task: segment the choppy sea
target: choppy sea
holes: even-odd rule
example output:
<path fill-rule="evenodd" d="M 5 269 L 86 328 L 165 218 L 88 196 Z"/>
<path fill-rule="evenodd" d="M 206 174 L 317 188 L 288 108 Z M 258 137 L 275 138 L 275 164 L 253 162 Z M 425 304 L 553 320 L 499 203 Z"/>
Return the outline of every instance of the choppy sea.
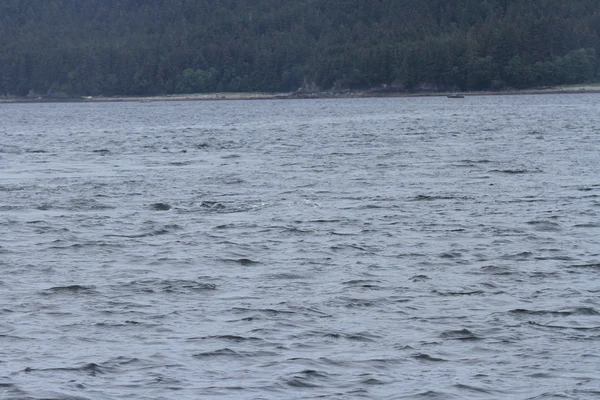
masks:
<path fill-rule="evenodd" d="M 315 399 L 599 399 L 600 393 L 600 94 L 543 95 L 356 99 L 31 104 L 0 104 L 0 399 Z"/>

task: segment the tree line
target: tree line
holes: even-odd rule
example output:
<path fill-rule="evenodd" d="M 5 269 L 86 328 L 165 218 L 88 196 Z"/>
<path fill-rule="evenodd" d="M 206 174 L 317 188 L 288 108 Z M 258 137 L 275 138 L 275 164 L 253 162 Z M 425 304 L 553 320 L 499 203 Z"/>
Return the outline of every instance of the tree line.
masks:
<path fill-rule="evenodd" d="M 158 94 L 233 91 L 290 92 L 300 88 L 339 89 L 366 89 L 386 86 L 399 90 L 492 90 L 584 83 L 598 79 L 600 63 L 596 53 L 600 50 L 600 3 L 594 0 L 293 0 L 1 0 L 0 5 L 0 95 L 26 95 L 30 93 L 52 96 L 97 95 L 153 95 Z"/>

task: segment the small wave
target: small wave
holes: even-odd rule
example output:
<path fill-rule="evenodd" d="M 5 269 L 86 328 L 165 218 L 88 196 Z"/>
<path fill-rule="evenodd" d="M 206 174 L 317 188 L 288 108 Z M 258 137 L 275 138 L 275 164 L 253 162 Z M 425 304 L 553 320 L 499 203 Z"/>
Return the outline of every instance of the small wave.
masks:
<path fill-rule="evenodd" d="M 275 227 L 273 228 L 279 229 L 285 232 L 285 233 L 298 234 L 304 235 L 305 234 L 314 234 L 316 230 L 309 228 L 304 228 L 293 226 L 286 226 L 282 227 Z"/>
<path fill-rule="evenodd" d="M 537 379 L 551 379 L 556 378 L 556 376 L 552 374 L 548 373 L 544 373 L 538 372 L 536 373 L 528 374 L 527 377 L 529 377 Z"/>
<path fill-rule="evenodd" d="M 106 149 L 96 149 L 91 152 L 99 154 L 103 155 L 106 155 L 110 153 L 110 150 Z"/>
<path fill-rule="evenodd" d="M 220 261 L 228 263 L 234 263 L 239 264 L 244 266 L 248 266 L 260 264 L 260 262 L 259 261 L 255 261 L 248 258 L 240 258 L 238 259 L 220 259 Z"/>
<path fill-rule="evenodd" d="M 94 247 L 103 248 L 121 248 L 125 247 L 125 244 L 120 242 L 111 242 L 92 240 L 80 242 L 73 242 L 70 240 L 54 240 L 51 245 L 46 248 L 51 249 L 74 250 L 86 249 Z M 64 229 L 35 229 L 36 233 L 41 234 L 45 234 L 53 232 L 69 232 L 68 230 L 63 228 Z"/>
<path fill-rule="evenodd" d="M 45 211 L 49 210 L 53 208 L 53 204 L 45 202 L 43 203 L 42 203 L 35 208 L 38 210 Z"/>
<path fill-rule="evenodd" d="M 213 228 L 216 229 L 221 230 L 228 229 L 237 228 L 237 225 L 235 224 L 221 224 L 223 225 L 218 225 Z"/>
<path fill-rule="evenodd" d="M 274 352 L 264 351 L 235 351 L 229 348 L 223 348 L 218 350 L 199 353 L 192 355 L 192 357 L 197 358 L 209 358 L 220 357 L 245 358 L 270 357 L 277 355 L 278 354 Z"/>
<path fill-rule="evenodd" d="M 93 325 L 102 328 L 104 327 L 109 328 L 135 326 L 154 327 L 159 326 L 158 324 L 154 324 L 143 322 L 136 321 L 132 320 L 127 320 L 123 322 L 112 322 L 114 321 L 106 322 L 98 322 Z"/>
<path fill-rule="evenodd" d="M 465 296 L 480 295 L 486 293 L 480 290 L 466 291 L 447 291 L 433 290 L 432 293 L 435 293 L 442 296 Z"/>
<path fill-rule="evenodd" d="M 600 390 L 594 389 L 577 389 L 573 391 L 576 397 L 574 398 L 600 398 Z"/>
<path fill-rule="evenodd" d="M 454 398 L 447 393 L 443 392 L 429 390 L 404 396 L 398 397 L 400 399 L 413 399 L 442 400 L 446 400 Z"/>
<path fill-rule="evenodd" d="M 115 209 L 115 207 L 101 203 L 94 199 L 89 199 L 84 198 L 80 199 L 75 199 L 65 204 L 59 204 L 48 202 L 44 202 L 38 205 L 36 209 L 44 211 L 55 209 L 65 210 L 72 211 L 94 211 Z"/>
<path fill-rule="evenodd" d="M 462 253 L 458 252 L 444 252 L 439 255 L 440 258 L 445 259 L 457 259 L 462 257 Z"/>
<path fill-rule="evenodd" d="M 286 380 L 286 384 L 289 386 L 296 388 L 316 388 L 321 386 L 311 382 L 310 383 L 307 379 L 297 378 L 298 377 Z"/>
<path fill-rule="evenodd" d="M 187 341 L 209 340 L 228 341 L 236 343 L 249 342 L 259 342 L 264 340 L 257 337 L 246 337 L 235 335 L 215 335 L 211 336 L 207 336 L 196 338 L 191 338 Z"/>
<path fill-rule="evenodd" d="M 329 376 L 326 372 L 313 370 L 309 369 L 307 369 L 302 371 L 299 373 L 305 376 L 321 378 L 325 378 Z"/>
<path fill-rule="evenodd" d="M 0 205 L 0 211 L 4 212 L 11 211 L 22 210 L 26 208 L 23 206 L 6 205 L 2 205 L 1 207 Z"/>
<path fill-rule="evenodd" d="M 223 183 L 227 185 L 238 185 L 246 183 L 247 182 L 243 179 L 239 178 L 229 178 L 224 180 L 223 179 Z"/>
<path fill-rule="evenodd" d="M 172 207 L 172 206 L 166 203 L 154 203 L 150 205 L 150 208 L 156 211 L 167 211 L 171 209 Z"/>
<path fill-rule="evenodd" d="M 360 234 L 360 232 L 346 232 L 335 231 L 331 232 L 332 235 L 343 236 L 356 236 Z"/>
<path fill-rule="evenodd" d="M 335 300 L 336 306 L 340 305 L 347 308 L 361 308 L 376 307 L 382 304 L 379 302 L 381 301 L 373 299 L 374 300 L 368 299 L 357 298 L 345 297 L 341 297 Z"/>
<path fill-rule="evenodd" d="M 367 249 L 356 244 L 345 244 L 343 245 L 336 245 L 330 246 L 330 250 L 335 251 L 339 251 L 347 249 L 353 249 L 362 251 L 367 253 Z"/>
<path fill-rule="evenodd" d="M 129 235 L 119 234 L 109 234 L 103 236 L 107 237 L 117 237 L 134 239 L 150 237 L 165 235 L 171 233 L 173 230 L 180 229 L 177 225 L 173 226 L 166 226 L 163 228 L 159 229 L 149 232 L 138 234 Z"/>
<path fill-rule="evenodd" d="M 104 210 L 115 209 L 115 207 L 101 203 L 94 199 L 88 199 L 82 198 L 84 199 L 75 199 L 69 204 L 69 208 L 73 210 L 80 211 L 89 211 Z"/>
<path fill-rule="evenodd" d="M 524 261 L 531 259 L 533 255 L 533 253 L 526 251 L 524 252 L 520 252 L 520 253 L 501 255 L 501 259 L 507 260 Z"/>
<path fill-rule="evenodd" d="M 589 263 L 585 264 L 577 264 L 566 266 L 569 268 L 583 268 L 588 269 L 586 268 L 593 269 L 600 269 L 600 263 Z"/>
<path fill-rule="evenodd" d="M 442 332 L 440 336 L 442 338 L 452 340 L 459 340 L 463 341 L 474 340 L 480 340 L 480 338 L 468 329 L 463 329 L 459 330 L 450 330 Z"/>
<path fill-rule="evenodd" d="M 23 150 L 15 146 L 3 146 L 1 147 L 0 148 L 0 153 L 9 154 L 22 154 Z"/>
<path fill-rule="evenodd" d="M 313 223 L 337 223 L 342 222 L 342 220 L 336 219 L 318 219 L 314 220 L 311 220 L 308 222 Z"/>
<path fill-rule="evenodd" d="M 203 201 L 200 203 L 200 207 L 213 210 L 223 210 L 227 207 L 224 205 L 216 201 Z"/>
<path fill-rule="evenodd" d="M 225 155 L 220 158 L 222 159 L 234 159 L 241 158 L 241 155 L 237 154 L 228 154 L 230 155 Z"/>
<path fill-rule="evenodd" d="M 239 355 L 237 352 L 228 348 L 223 348 L 223 349 L 195 354 L 194 353 L 193 357 L 198 358 L 219 357 L 235 357 Z"/>
<path fill-rule="evenodd" d="M 545 261 L 546 260 L 567 261 L 573 261 L 574 259 L 573 257 L 561 255 L 556 255 L 558 256 L 539 256 L 535 257 L 535 260 Z"/>
<path fill-rule="evenodd" d="M 95 286 L 71 285 L 66 286 L 58 286 L 43 290 L 41 293 L 45 295 L 62 294 L 92 294 L 96 293 Z"/>
<path fill-rule="evenodd" d="M 47 400 L 92 400 L 92 397 L 87 397 L 72 395 L 66 393 L 53 391 L 44 391 L 36 390 L 34 395 L 28 395 L 26 392 L 19 389 L 15 389 L 8 392 L 2 392 L 3 399 L 14 400 L 36 400 L 40 399 Z M 86 386 L 81 384 L 73 385 L 78 391 Z M 15 395 L 10 397 L 6 397 L 7 395 L 12 394 L 13 391 Z"/>
<path fill-rule="evenodd" d="M 260 201 L 256 202 L 235 203 L 231 204 L 226 204 L 216 201 L 205 200 L 200 203 L 199 206 L 200 209 L 207 212 L 212 212 L 221 214 L 234 213 L 238 213 L 252 211 L 256 211 L 270 206 L 270 203 Z M 199 208 L 195 207 L 190 209 L 180 211 L 183 213 L 197 212 Z"/>
<path fill-rule="evenodd" d="M 563 316 L 563 317 L 575 315 L 590 316 L 596 316 L 600 315 L 600 312 L 590 307 L 581 307 L 568 310 L 553 311 L 551 310 L 539 310 L 517 309 L 513 309 L 508 312 L 512 314 L 523 315 L 533 315 L 535 316 L 540 315 L 559 316 Z"/>
<path fill-rule="evenodd" d="M 463 159 L 465 160 L 460 160 L 461 163 L 472 164 L 488 164 L 492 162 L 491 160 L 485 159 L 477 160 Z"/>
<path fill-rule="evenodd" d="M 587 326 L 589 327 L 575 326 L 558 325 L 550 324 L 545 324 L 532 321 L 528 321 L 529 326 L 530 325 L 546 328 L 561 330 L 565 330 L 588 331 L 600 331 L 600 326 Z"/>
<path fill-rule="evenodd" d="M 30 190 L 35 190 L 38 188 L 35 186 L 30 186 L 14 184 L 0 184 L 0 192 L 12 192 Z"/>
<path fill-rule="evenodd" d="M 367 378 L 361 381 L 362 384 L 371 385 L 384 385 L 388 383 L 379 379 L 373 378 Z"/>
<path fill-rule="evenodd" d="M 460 384 L 455 384 L 454 387 L 460 390 L 469 392 L 482 393 L 490 394 L 492 392 L 486 389 L 470 385 L 462 384 L 458 383 Z"/>
<path fill-rule="evenodd" d="M 584 224 L 577 224 L 572 227 L 579 228 L 598 228 L 600 227 L 600 223 L 588 223 Z"/>
<path fill-rule="evenodd" d="M 199 292 L 212 291 L 217 290 L 217 285 L 212 283 L 201 282 L 194 280 L 172 279 L 162 280 L 164 279 L 146 279 L 148 280 L 134 281 L 125 285 L 124 286 L 135 291 L 145 293 L 154 293 L 158 292 L 171 293 Z"/>
<path fill-rule="evenodd" d="M 1 396 L 0 398 L 10 400 L 32 400 L 36 399 L 32 396 L 28 396 L 25 391 L 24 391 L 16 385 L 12 383 L 6 382 L 0 382 L 0 390 Z M 5 379 L 7 378 L 2 378 Z"/>
<path fill-rule="evenodd" d="M 562 230 L 562 227 L 557 223 L 551 221 L 541 220 L 534 220 L 532 221 L 528 221 L 527 223 L 528 225 L 533 226 L 536 231 L 547 232 L 557 232 Z"/>
<path fill-rule="evenodd" d="M 63 243 L 65 242 L 61 240 L 57 240 L 52 243 L 56 243 L 56 245 L 50 246 L 49 245 L 48 249 L 79 249 L 84 247 L 84 244 L 78 243 L 69 244 L 65 245 L 58 245 L 58 243 Z"/>
<path fill-rule="evenodd" d="M 442 358 L 434 357 L 424 353 L 419 353 L 412 356 L 412 358 L 413 358 L 420 361 L 435 362 L 447 362 L 448 360 Z"/>
<path fill-rule="evenodd" d="M 265 275 L 265 278 L 271 280 L 293 280 L 304 279 L 308 278 L 306 276 L 293 273 L 288 273 L 282 272 L 284 273 L 277 273 Z"/>
<path fill-rule="evenodd" d="M 352 287 L 356 287 L 374 289 L 378 289 L 382 287 L 377 284 L 382 282 L 381 281 L 373 280 L 349 280 L 351 281 L 346 281 L 342 283 L 343 285 Z"/>
<path fill-rule="evenodd" d="M 321 386 L 320 382 L 322 382 L 330 379 L 329 374 L 323 371 L 319 371 L 311 369 L 304 369 L 304 370 L 291 374 L 290 378 L 285 378 L 284 382 L 287 385 L 296 388 L 312 388 Z"/>
<path fill-rule="evenodd" d="M 27 367 L 22 371 L 28 373 L 36 371 L 67 371 L 80 372 L 90 376 L 95 376 L 99 374 L 105 374 L 109 372 L 109 368 L 103 367 L 95 363 L 87 363 L 77 367 L 63 367 L 41 368 L 37 368 Z"/>
<path fill-rule="evenodd" d="M 410 278 L 410 280 L 413 282 L 422 282 L 426 281 L 431 280 L 431 278 L 425 275 L 415 275 Z"/>
<path fill-rule="evenodd" d="M 393 206 L 385 205 L 371 204 L 367 204 L 365 205 L 360 207 L 360 209 L 368 209 L 366 210 L 375 209 L 385 209 L 396 208 Z"/>
<path fill-rule="evenodd" d="M 381 337 L 367 332 L 350 333 L 336 332 L 313 331 L 305 334 L 310 337 L 319 337 L 333 339 L 342 339 L 350 341 L 363 342 L 375 342 Z"/>
<path fill-rule="evenodd" d="M 190 160 L 186 161 L 176 161 L 167 163 L 167 165 L 172 166 L 179 167 L 183 166 L 187 166 L 192 165 L 196 163 L 196 161 Z M 182 154 L 183 153 L 187 152 L 187 150 L 182 150 Z"/>
<path fill-rule="evenodd" d="M 412 201 L 428 201 L 447 200 L 453 200 L 457 198 L 453 196 L 435 195 L 418 195 L 414 197 L 413 196 Z"/>
<path fill-rule="evenodd" d="M 488 172 L 492 173 L 496 173 L 512 175 L 519 175 L 533 173 L 539 173 L 542 171 L 538 170 L 517 169 L 519 168 L 515 169 L 497 169 L 489 170 Z"/>
<path fill-rule="evenodd" d="M 270 316 L 287 315 L 285 316 L 296 314 L 296 312 L 295 311 L 285 310 L 269 309 L 271 308 L 263 309 L 254 309 L 239 307 L 234 307 L 232 310 L 233 312 L 238 313 L 256 312 L 269 315 Z"/>

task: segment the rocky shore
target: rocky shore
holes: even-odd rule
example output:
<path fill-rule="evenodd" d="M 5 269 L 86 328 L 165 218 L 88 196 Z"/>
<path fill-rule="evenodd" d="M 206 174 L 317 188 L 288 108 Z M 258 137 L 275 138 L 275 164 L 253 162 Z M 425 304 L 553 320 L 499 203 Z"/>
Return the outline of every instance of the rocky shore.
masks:
<path fill-rule="evenodd" d="M 244 100 L 289 99 L 351 98 L 390 97 L 414 97 L 437 96 L 448 96 L 455 93 L 430 91 L 432 92 L 409 92 L 372 89 L 363 91 L 349 90 L 337 90 L 308 92 L 306 91 L 286 93 L 233 92 L 165 95 L 149 96 L 114 96 L 110 97 L 98 96 L 66 97 L 38 96 L 16 97 L 5 96 L 0 98 L 0 103 L 78 102 L 141 102 L 164 101 L 189 101 Z M 487 91 L 471 92 L 457 92 L 464 97 L 491 95 L 553 94 L 588 93 L 600 93 L 600 85 L 574 85 L 568 86 L 518 90 Z"/>

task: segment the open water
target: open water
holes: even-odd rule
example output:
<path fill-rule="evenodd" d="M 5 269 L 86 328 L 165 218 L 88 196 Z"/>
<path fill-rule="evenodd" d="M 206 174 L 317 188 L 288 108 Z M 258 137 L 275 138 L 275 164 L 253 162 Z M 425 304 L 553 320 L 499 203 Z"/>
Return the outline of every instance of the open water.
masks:
<path fill-rule="evenodd" d="M 600 94 L 564 95 L 315 100 L 45 104 L 0 104 L 0 399 L 316 399 L 595 399 L 600 395 Z"/>

